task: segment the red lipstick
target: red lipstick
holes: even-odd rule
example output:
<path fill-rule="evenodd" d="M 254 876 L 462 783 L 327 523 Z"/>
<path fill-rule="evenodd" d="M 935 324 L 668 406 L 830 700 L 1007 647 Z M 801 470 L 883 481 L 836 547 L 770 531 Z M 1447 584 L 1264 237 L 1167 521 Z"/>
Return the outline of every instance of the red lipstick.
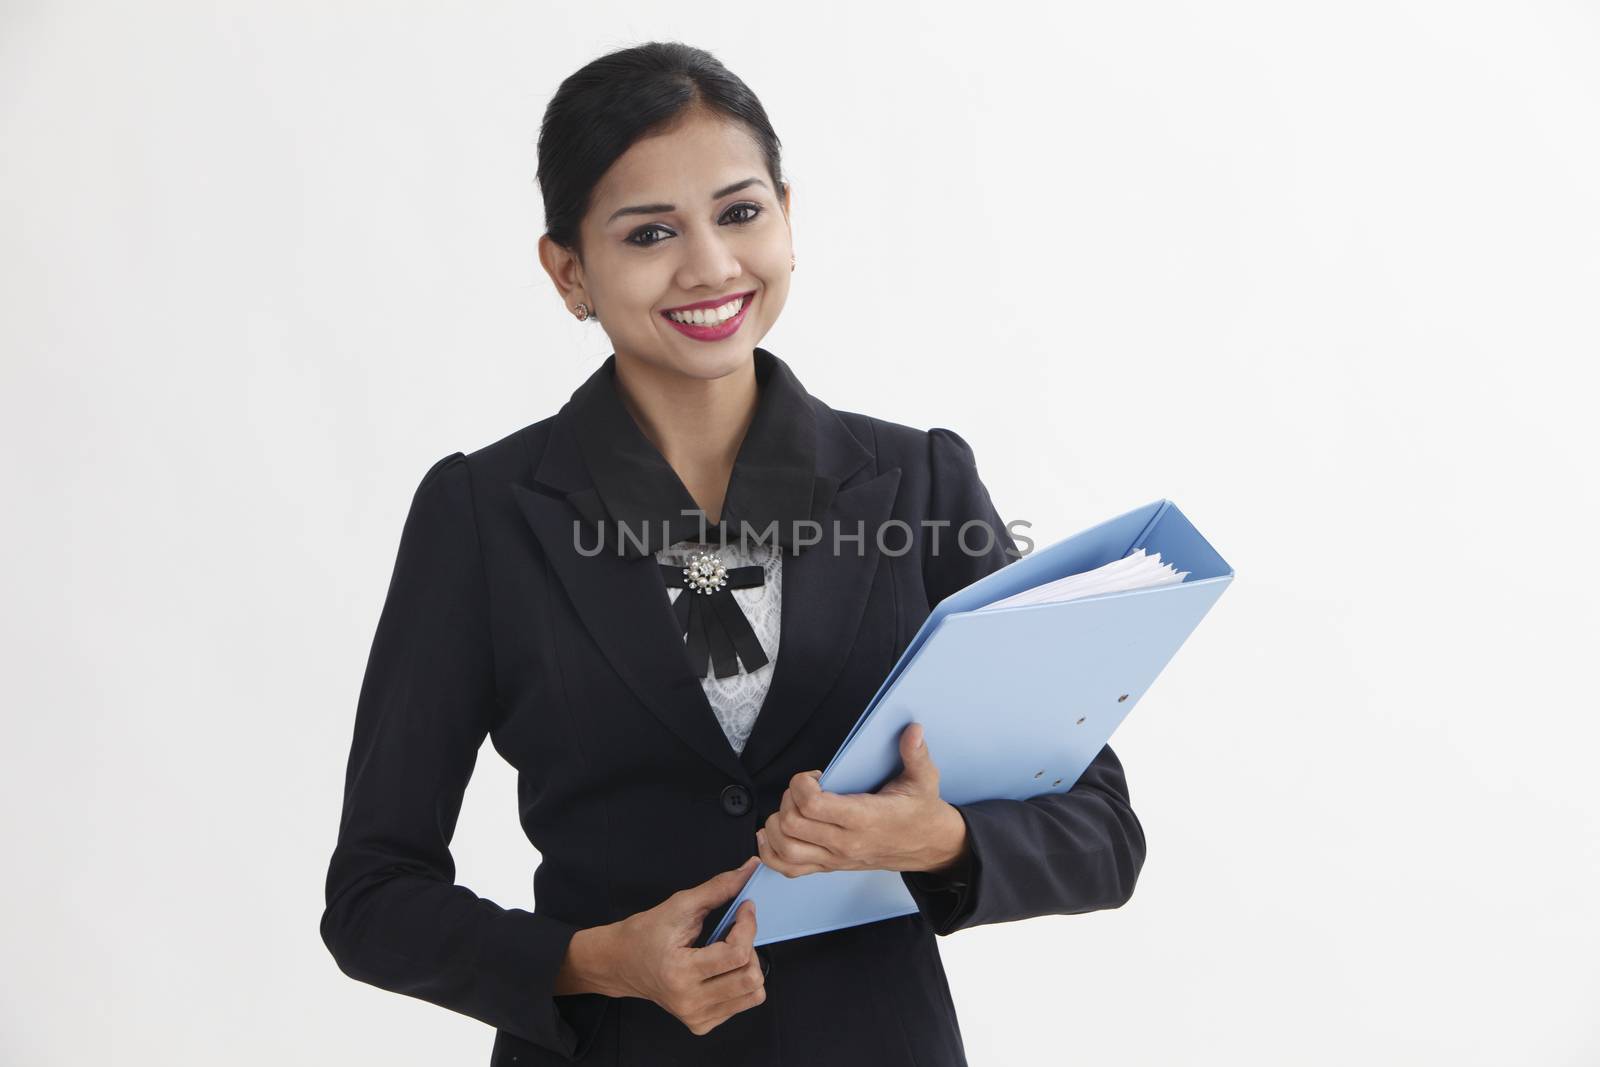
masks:
<path fill-rule="evenodd" d="M 753 303 L 755 290 L 739 294 L 733 294 L 661 311 L 661 315 L 670 325 L 687 336 L 702 341 L 717 341 L 730 336 L 738 330 Z M 679 322 L 671 318 L 669 312 L 719 307 L 742 295 L 743 303 L 738 312 L 730 319 L 718 325 L 699 325 Z"/>

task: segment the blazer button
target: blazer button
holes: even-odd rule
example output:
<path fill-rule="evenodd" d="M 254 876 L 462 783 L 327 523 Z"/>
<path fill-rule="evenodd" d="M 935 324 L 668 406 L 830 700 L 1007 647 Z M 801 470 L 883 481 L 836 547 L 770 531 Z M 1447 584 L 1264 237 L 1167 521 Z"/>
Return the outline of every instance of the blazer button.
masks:
<path fill-rule="evenodd" d="M 747 788 L 737 783 L 728 786 L 721 792 L 721 804 L 726 813 L 732 816 L 742 816 L 748 813 L 751 807 L 751 796 Z"/>

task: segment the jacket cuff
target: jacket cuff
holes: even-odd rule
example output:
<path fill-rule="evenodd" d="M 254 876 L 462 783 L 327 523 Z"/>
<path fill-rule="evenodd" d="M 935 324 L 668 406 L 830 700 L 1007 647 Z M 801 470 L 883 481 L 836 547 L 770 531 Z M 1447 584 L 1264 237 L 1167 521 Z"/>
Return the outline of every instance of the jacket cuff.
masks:
<path fill-rule="evenodd" d="M 517 921 L 508 924 L 510 935 L 485 945 L 485 970 L 503 977 L 502 989 L 515 990 L 519 1003 L 508 1006 L 508 1013 L 518 1022 L 503 1027 L 516 1036 L 552 1050 L 572 1060 L 582 1060 L 597 1036 L 612 998 L 596 993 L 555 995 L 553 986 L 565 959 L 569 943 L 580 927 L 556 918 L 519 909 L 507 909 Z"/>
<path fill-rule="evenodd" d="M 966 851 L 957 863 L 943 872 L 915 871 L 901 871 L 902 880 L 917 906 L 937 934 L 942 936 L 961 928 L 971 916 L 976 897 L 976 889 L 981 869 L 981 856 L 976 837 L 961 805 L 954 805 L 967 823 Z"/>

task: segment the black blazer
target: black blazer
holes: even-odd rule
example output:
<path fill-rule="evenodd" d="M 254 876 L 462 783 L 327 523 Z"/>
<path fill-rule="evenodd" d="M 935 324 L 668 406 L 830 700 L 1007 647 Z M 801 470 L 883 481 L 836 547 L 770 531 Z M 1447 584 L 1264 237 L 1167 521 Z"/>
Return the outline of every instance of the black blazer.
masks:
<path fill-rule="evenodd" d="M 490 1065 L 789 1065 L 954 1067 L 965 1062 L 958 1022 L 935 938 L 971 926 L 1118 907 L 1131 897 L 1146 849 L 1119 761 L 1108 745 L 1069 791 L 1023 801 L 993 800 L 959 806 L 971 843 L 964 884 L 923 874 L 902 874 L 920 912 L 839 931 L 760 946 L 768 999 L 700 1037 L 648 999 L 551 994 L 569 939 L 577 929 L 614 922 L 745 861 L 793 775 L 825 766 L 922 621 L 941 598 L 1011 561 L 1016 552 L 962 438 L 947 428 L 926 431 L 830 407 L 805 393 L 782 360 L 757 348 L 762 398 L 749 438 L 807 440 L 819 514 L 869 533 L 835 553 L 827 540 L 783 558 L 780 648 L 769 693 L 742 755 L 729 746 L 689 661 L 657 564 L 641 558 L 579 552 L 573 523 L 594 512 L 596 477 L 582 450 L 577 399 L 610 382 L 613 355 L 560 412 L 469 454 L 446 455 L 424 474 L 412 501 L 358 699 L 338 837 L 328 870 L 321 938 L 347 976 L 469 1015 L 497 1029 Z M 534 874 L 536 909 L 504 908 L 457 884 L 449 842 L 484 737 L 519 771 L 520 822 L 542 858 Z M 727 508 L 755 512 L 757 477 L 750 447 L 737 460 Z M 996 530 L 995 547 L 981 557 L 949 549 L 954 532 L 974 518 Z M 902 519 L 913 535 L 911 551 L 871 533 L 887 520 Z M 780 425 L 770 411 L 782 400 L 795 423 Z M 939 737 L 927 738 L 937 764 Z"/>

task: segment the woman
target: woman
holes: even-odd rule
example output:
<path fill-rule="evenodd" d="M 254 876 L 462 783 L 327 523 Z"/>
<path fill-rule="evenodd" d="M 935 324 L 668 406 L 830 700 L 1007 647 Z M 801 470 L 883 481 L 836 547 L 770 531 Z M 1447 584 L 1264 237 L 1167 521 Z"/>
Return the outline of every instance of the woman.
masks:
<path fill-rule="evenodd" d="M 980 924 L 1117 907 L 1130 898 L 1146 849 L 1118 759 L 1107 746 L 1069 792 L 952 806 L 938 798 L 937 739 L 913 723 L 900 737 L 903 773 L 872 795 L 823 794 L 816 779 L 934 603 L 1017 555 L 961 437 L 834 409 L 807 394 L 788 364 L 758 345 L 784 308 L 793 264 L 789 184 L 780 177 L 779 143 L 757 98 L 706 52 L 659 42 L 603 56 L 564 81 L 546 113 L 538 151 L 548 233 L 540 242 L 542 263 L 576 318 L 601 324 L 615 350 L 557 413 L 470 454 L 449 454 L 424 474 L 411 505 L 359 698 L 338 840 L 328 872 L 322 938 L 348 976 L 467 1014 L 497 1028 L 491 1064 L 697 1064 L 962 1065 L 962 1041 L 935 937 Z M 789 876 L 834 869 L 899 870 L 920 911 L 898 918 L 752 948 L 761 921 L 746 901 L 724 942 L 698 947 L 760 861 Z M 543 860 L 535 871 L 536 910 L 505 909 L 456 884 L 449 840 L 483 738 L 519 770 L 520 819 Z M 956 532 L 972 522 L 996 535 L 981 554 Z"/>

